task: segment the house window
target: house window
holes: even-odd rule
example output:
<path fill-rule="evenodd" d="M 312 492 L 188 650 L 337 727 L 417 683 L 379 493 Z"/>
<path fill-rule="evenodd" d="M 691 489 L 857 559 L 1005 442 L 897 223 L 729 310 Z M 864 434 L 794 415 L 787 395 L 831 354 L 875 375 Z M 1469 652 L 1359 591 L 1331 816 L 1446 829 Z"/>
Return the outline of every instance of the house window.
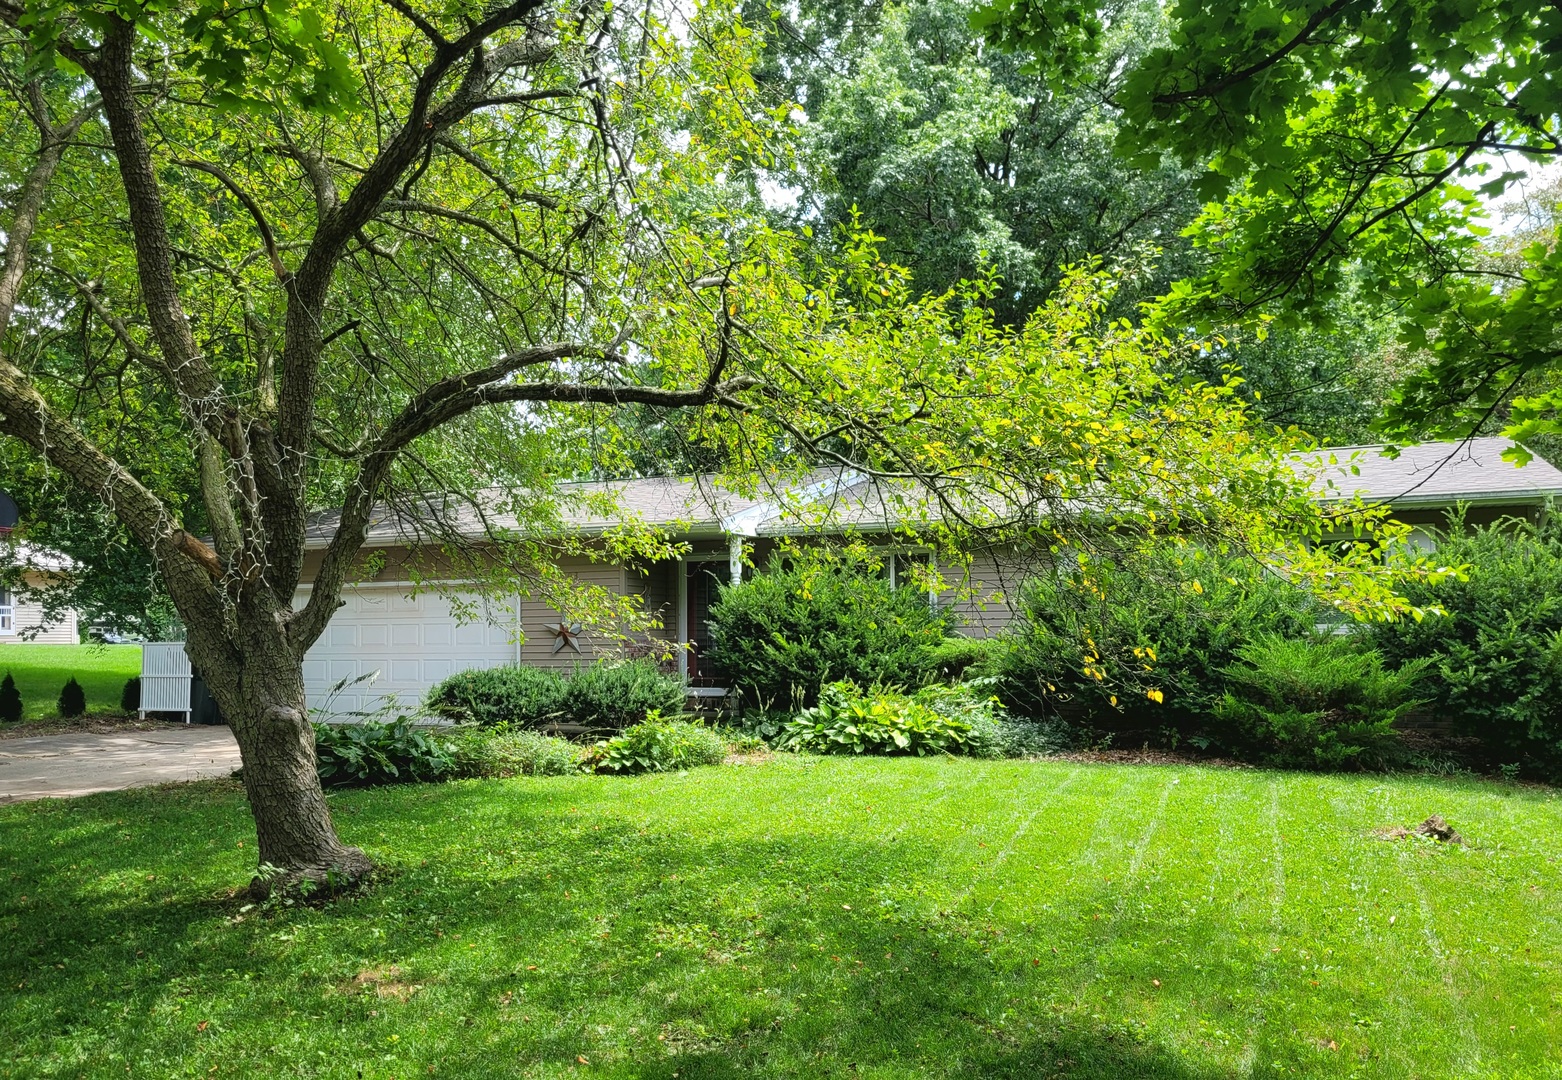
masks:
<path fill-rule="evenodd" d="M 15 634 L 14 611 L 14 603 L 12 593 L 8 590 L 0 589 L 0 635 L 11 635 Z"/>
<path fill-rule="evenodd" d="M 887 578 L 894 589 L 904 588 L 925 589 L 930 606 L 937 607 L 937 592 L 928 583 L 928 576 L 932 568 L 930 552 L 924 551 L 897 551 L 884 553 L 880 575 Z"/>

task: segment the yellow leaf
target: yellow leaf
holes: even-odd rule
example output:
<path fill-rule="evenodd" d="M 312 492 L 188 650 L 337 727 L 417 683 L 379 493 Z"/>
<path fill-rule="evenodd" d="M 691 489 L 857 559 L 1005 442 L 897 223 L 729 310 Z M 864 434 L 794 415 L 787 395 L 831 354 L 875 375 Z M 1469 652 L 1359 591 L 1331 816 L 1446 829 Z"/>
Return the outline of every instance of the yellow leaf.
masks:
<path fill-rule="evenodd" d="M 1163 692 L 1159 689 L 1152 689 L 1147 690 L 1147 697 L 1158 704 L 1163 703 L 1164 697 Z"/>

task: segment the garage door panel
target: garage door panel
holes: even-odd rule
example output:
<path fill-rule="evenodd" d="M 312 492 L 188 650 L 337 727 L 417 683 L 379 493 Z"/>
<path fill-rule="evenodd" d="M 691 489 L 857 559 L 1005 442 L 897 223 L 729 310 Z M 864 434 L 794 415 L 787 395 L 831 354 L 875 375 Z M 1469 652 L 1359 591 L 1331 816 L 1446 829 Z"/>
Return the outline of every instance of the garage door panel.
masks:
<path fill-rule="evenodd" d="M 433 684 L 459 670 L 515 663 L 513 605 L 476 603 L 466 609 L 487 613 L 496 622 L 480 621 L 458 626 L 445 597 L 429 593 L 407 598 L 404 587 L 365 585 L 344 589 L 343 601 L 326 632 L 306 656 L 304 666 L 306 691 L 313 710 L 337 715 L 378 710 L 388 697 L 395 697 L 402 707 L 412 707 Z M 338 681 L 359 679 L 374 674 L 373 681 L 350 686 L 327 702 L 329 688 Z M 308 594 L 302 591 L 295 600 L 295 608 L 303 606 Z"/>
<path fill-rule="evenodd" d="M 430 686 L 450 676 L 456 669 L 453 661 L 448 660 L 425 660 L 422 665 L 422 674 L 424 682 Z"/>

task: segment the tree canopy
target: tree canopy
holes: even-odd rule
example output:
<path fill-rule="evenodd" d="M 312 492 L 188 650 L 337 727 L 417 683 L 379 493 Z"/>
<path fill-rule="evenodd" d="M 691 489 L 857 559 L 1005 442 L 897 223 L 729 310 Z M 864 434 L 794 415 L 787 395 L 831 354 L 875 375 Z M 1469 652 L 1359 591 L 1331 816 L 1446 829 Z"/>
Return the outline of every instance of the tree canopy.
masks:
<path fill-rule="evenodd" d="M 1181 317 L 1218 322 L 1265 312 L 1289 324 L 1317 318 L 1354 272 L 1363 275 L 1368 293 L 1399 312 L 1405 344 L 1429 356 L 1425 368 L 1406 377 L 1385 419 L 1387 430 L 1403 437 L 1468 434 L 1511 408 L 1510 434 L 1519 439 L 1556 430 L 1561 399 L 1551 375 L 1561 358 L 1557 334 L 1559 257 L 1554 232 L 1500 263 L 1483 248 L 1488 205 L 1533 170 L 1562 156 L 1562 90 L 1555 58 L 1562 29 L 1549 5 L 1533 0 L 1380 0 L 1180 0 L 1170 8 L 1171 36 L 1127 73 L 1117 100 L 1125 113 L 1119 145 L 1132 159 L 1156 163 L 1165 152 L 1203 170 L 1197 189 L 1210 202 L 1194 226 L 1195 241 L 1214 256 L 1211 265 L 1174 292 Z M 1099 5 L 1068 0 L 994 0 L 974 16 L 991 41 L 1026 54 L 1053 79 L 1067 76 L 1059 51 L 1092 49 L 1112 19 Z"/>

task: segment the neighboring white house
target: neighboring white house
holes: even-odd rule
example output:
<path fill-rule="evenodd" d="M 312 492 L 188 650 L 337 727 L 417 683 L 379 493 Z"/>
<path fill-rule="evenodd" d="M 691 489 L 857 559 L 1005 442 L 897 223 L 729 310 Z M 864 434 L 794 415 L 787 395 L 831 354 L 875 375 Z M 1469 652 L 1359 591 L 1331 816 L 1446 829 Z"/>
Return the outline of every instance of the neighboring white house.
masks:
<path fill-rule="evenodd" d="M 0 646 L 31 643 L 76 644 L 80 641 L 77 612 L 68 609 L 53 619 L 47 619 L 40 603 L 0 583 Z M 7 538 L 0 538 L 0 561 L 9 573 L 22 567 L 21 581 L 24 588 L 39 588 L 46 584 L 51 576 L 71 568 L 72 563 L 66 556 Z"/>

